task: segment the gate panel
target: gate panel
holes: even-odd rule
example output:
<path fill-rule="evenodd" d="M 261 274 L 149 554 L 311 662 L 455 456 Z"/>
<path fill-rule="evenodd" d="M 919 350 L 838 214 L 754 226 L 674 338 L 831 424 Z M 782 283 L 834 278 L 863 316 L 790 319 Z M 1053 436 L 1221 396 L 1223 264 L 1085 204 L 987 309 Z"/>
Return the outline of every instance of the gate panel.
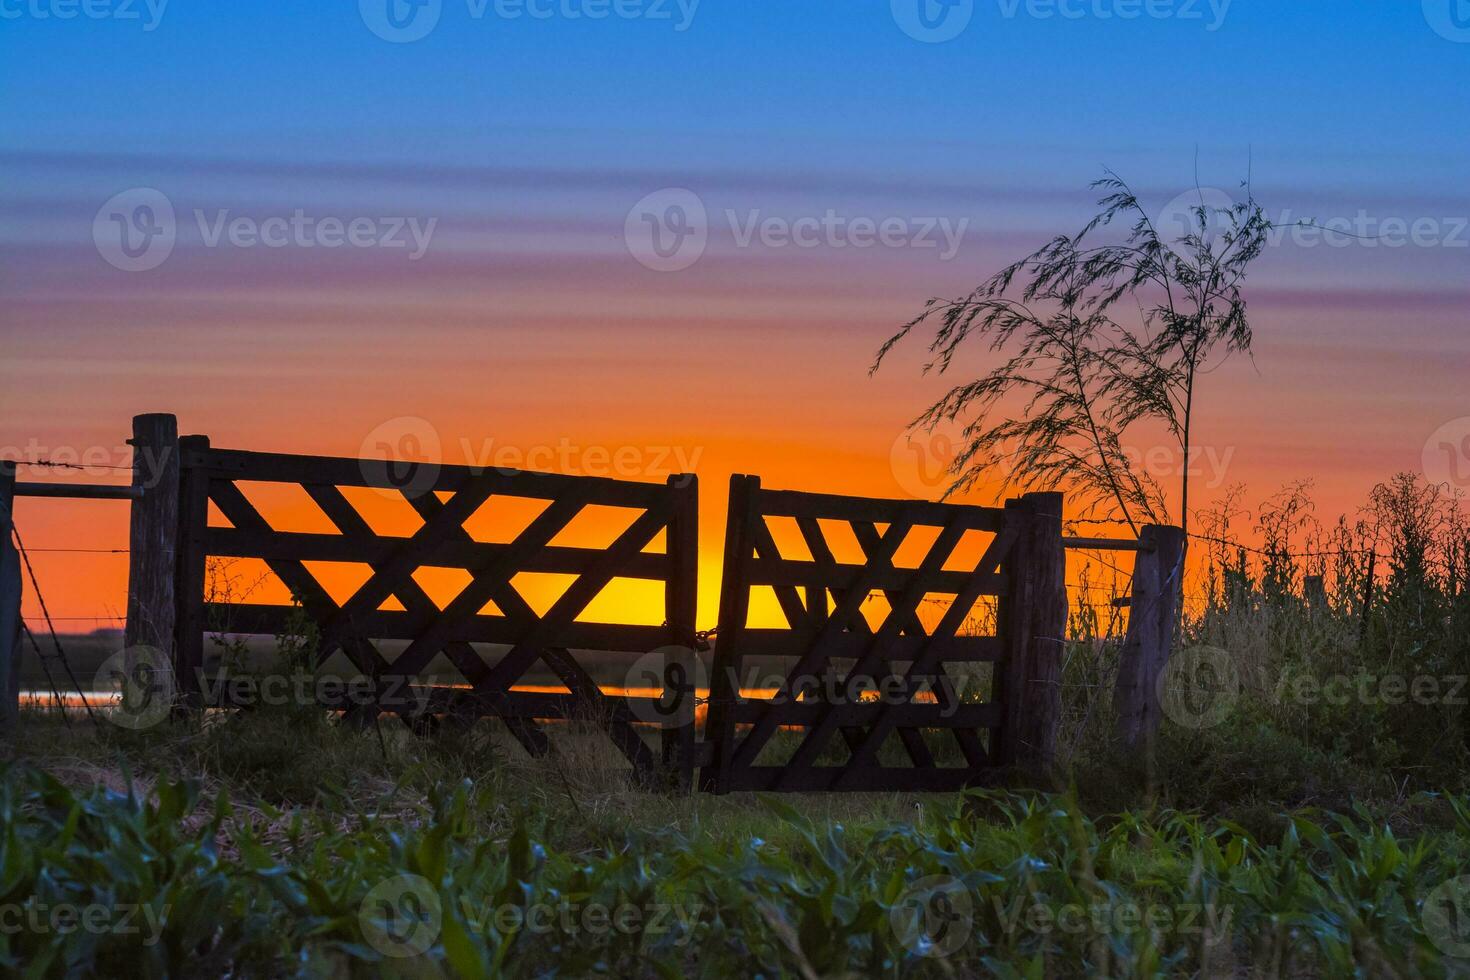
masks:
<path fill-rule="evenodd" d="M 231 634 L 281 634 L 304 613 L 319 631 L 318 665 L 341 650 L 378 691 L 368 704 L 328 704 L 362 720 L 388 711 L 419 727 L 496 715 L 532 754 L 547 750 L 546 722 L 582 717 L 597 722 L 640 775 L 671 774 L 687 786 L 694 761 L 693 712 L 671 709 L 657 697 L 638 698 L 601 689 L 576 651 L 624 653 L 630 666 L 638 656 L 665 647 L 693 648 L 697 567 L 697 481 L 689 474 L 658 484 L 492 469 L 242 452 L 210 448 L 207 438 L 182 439 L 178 677 L 189 698 L 203 705 L 204 635 L 225 625 Z M 261 559 L 301 605 L 214 603 L 205 596 L 206 563 L 211 557 Z M 660 582 L 664 587 L 660 627 L 580 621 L 589 603 L 615 578 Z M 335 533 L 287 532 L 274 528 L 239 488 L 243 482 L 291 484 L 303 489 Z M 545 500 L 546 508 L 507 544 L 476 541 L 464 524 L 495 495 Z M 635 509 L 639 515 L 607 548 L 554 546 L 550 543 L 587 507 L 596 505 Z M 377 533 L 341 490 L 365 486 L 403 496 L 423 525 L 405 537 Z M 370 576 L 339 604 L 307 566 L 308 562 L 353 562 L 369 566 Z M 574 581 L 539 615 L 510 581 L 526 572 L 571 575 Z M 423 567 L 464 570 L 470 581 L 442 610 L 412 576 Z M 418 678 L 439 653 L 469 682 L 465 686 L 425 685 Z M 566 692 L 539 692 L 516 689 L 539 660 L 560 680 Z M 488 662 L 472 644 L 496 644 L 508 648 L 496 662 Z M 643 736 L 650 718 L 665 718 L 654 747 Z M 390 660 L 378 647 L 387 640 L 406 645 Z M 231 526 L 211 526 L 207 520 L 211 503 Z M 664 552 L 645 550 L 663 532 Z M 681 680 L 676 700 L 693 697 Z M 688 664 L 676 678 L 693 676 Z"/>
<path fill-rule="evenodd" d="M 732 477 L 720 613 L 708 730 L 714 744 L 701 783 L 715 793 L 745 790 L 954 790 L 985 779 L 997 766 L 1005 709 L 995 696 L 981 701 L 958 685 L 946 665 L 994 663 L 992 690 L 1001 688 L 1006 646 L 1003 635 L 963 635 L 980 598 L 1007 595 L 1026 513 L 1020 510 L 763 490 L 755 476 Z M 791 659 L 770 696 L 744 696 L 740 687 L 753 656 Z M 788 624 L 783 629 L 747 625 L 752 587 L 770 587 Z M 839 521 L 850 529 L 864 556 L 861 563 L 838 561 L 821 524 Z M 916 568 L 896 566 L 893 557 L 914 528 L 929 528 L 936 537 Z M 782 556 L 766 518 L 793 520 L 811 558 Z M 957 569 L 952 560 L 967 532 L 978 532 L 985 542 L 979 559 Z M 932 627 L 925 627 L 920 606 L 934 593 L 953 597 Z M 863 614 L 863 605 L 881 596 L 890 609 L 876 629 Z M 897 764 L 879 757 L 892 736 L 901 748 Z M 846 751 L 845 762 L 818 764 L 822 756 Z M 792 749 L 789 759 L 762 761 L 784 747 Z M 997 630 L 1004 634 L 1008 617 L 996 616 Z"/>

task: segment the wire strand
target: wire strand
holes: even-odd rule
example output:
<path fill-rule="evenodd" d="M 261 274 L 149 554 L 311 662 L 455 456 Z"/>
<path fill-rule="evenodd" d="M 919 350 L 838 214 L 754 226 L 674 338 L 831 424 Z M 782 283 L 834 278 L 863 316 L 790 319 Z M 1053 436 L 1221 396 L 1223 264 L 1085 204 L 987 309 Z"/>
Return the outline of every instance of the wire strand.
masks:
<path fill-rule="evenodd" d="M 24 459 L 11 459 L 6 461 L 18 466 L 22 465 L 43 468 L 55 468 L 77 470 L 82 471 L 94 469 L 104 469 L 116 471 L 131 471 L 135 468 L 131 465 L 93 463 L 95 464 L 82 464 L 43 459 L 28 460 Z"/>
<path fill-rule="evenodd" d="M 12 515 L 10 522 L 10 528 L 18 551 L 22 559 L 36 595 L 58 656 L 73 687 L 81 698 L 87 715 L 94 725 L 100 727 L 100 722 L 93 712 L 90 703 L 76 678 L 56 630 L 28 553 L 25 548 L 22 538 Z"/>
<path fill-rule="evenodd" d="M 22 618 L 21 626 L 33 649 L 42 668 L 48 687 L 54 698 L 54 702 L 61 714 L 65 726 L 69 729 L 73 727 L 65 709 L 65 703 L 49 667 L 48 660 L 38 641 L 28 625 Z"/>

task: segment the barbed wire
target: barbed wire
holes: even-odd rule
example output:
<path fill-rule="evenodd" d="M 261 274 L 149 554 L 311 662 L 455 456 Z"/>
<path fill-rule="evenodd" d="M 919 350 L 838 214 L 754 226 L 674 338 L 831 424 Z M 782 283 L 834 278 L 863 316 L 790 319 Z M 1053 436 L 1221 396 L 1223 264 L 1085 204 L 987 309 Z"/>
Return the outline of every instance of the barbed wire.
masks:
<path fill-rule="evenodd" d="M 1350 554 L 1365 555 L 1377 553 L 1373 549 L 1343 547 L 1339 548 L 1297 552 L 1258 547 L 1244 544 L 1235 540 L 1198 532 L 1186 532 L 1186 536 L 1191 540 L 1202 541 L 1240 550 L 1263 557 L 1286 558 L 1303 558 L 1336 557 Z M 1127 521 L 1111 518 L 1101 519 L 1067 519 L 1063 525 L 1128 525 Z M 1080 551 L 1099 551 L 1107 549 L 1075 548 Z"/>
<path fill-rule="evenodd" d="M 1315 551 L 1295 552 L 1250 546 L 1236 541 L 1211 535 L 1189 532 L 1188 537 L 1194 540 L 1200 540 L 1264 557 L 1273 558 L 1301 558 L 1338 557 L 1351 554 L 1358 555 L 1377 554 L 1373 548 L 1351 548 L 1345 547 Z"/>
<path fill-rule="evenodd" d="M 130 464 L 112 464 L 98 463 L 84 464 L 45 459 L 7 459 L 3 460 L 18 466 L 23 465 L 44 468 L 55 468 L 86 471 L 93 469 L 104 469 L 116 471 L 131 471 L 135 468 Z"/>
<path fill-rule="evenodd" d="M 36 595 L 39 606 L 47 624 L 56 655 L 73 687 L 82 699 L 84 708 L 89 718 L 96 726 L 100 727 L 100 722 L 93 713 L 90 705 L 72 669 L 51 616 L 28 552 L 12 513 L 9 520 L 11 535 Z"/>
<path fill-rule="evenodd" d="M 66 728 L 71 729 L 73 724 L 64 708 L 64 699 L 54 678 L 49 665 L 49 660 L 29 626 L 22 617 L 21 626 L 24 634 L 28 639 L 40 665 L 49 690 L 54 698 L 54 703 L 60 710 L 61 716 Z"/>
<path fill-rule="evenodd" d="M 1200 532 L 1185 532 L 1190 540 L 1201 541 L 1240 551 L 1263 558 L 1284 559 L 1328 558 L 1350 556 L 1371 556 L 1387 560 L 1391 556 L 1375 547 L 1358 547 L 1344 546 L 1298 551 L 1281 548 L 1263 547 L 1245 544 L 1238 540 Z M 1116 519 L 1067 519 L 1063 524 L 1127 524 Z M 1425 555 L 1422 559 L 1425 563 L 1443 569 L 1453 569 L 1451 563 L 1433 555 Z M 1092 552 L 1107 550 L 1092 548 L 1077 548 L 1069 550 Z M 1118 539 L 1125 542 L 1133 539 Z"/>
<path fill-rule="evenodd" d="M 50 617 L 53 621 L 60 622 L 95 621 L 98 622 L 125 622 L 125 617 L 117 615 L 92 615 L 88 616 L 54 616 Z"/>

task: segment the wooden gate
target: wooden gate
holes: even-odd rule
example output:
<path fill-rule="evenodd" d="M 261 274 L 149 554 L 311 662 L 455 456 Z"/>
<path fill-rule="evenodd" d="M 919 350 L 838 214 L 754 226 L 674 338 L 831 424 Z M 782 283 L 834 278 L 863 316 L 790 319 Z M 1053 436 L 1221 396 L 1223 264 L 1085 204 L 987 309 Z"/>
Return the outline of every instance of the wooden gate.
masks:
<path fill-rule="evenodd" d="M 204 436 L 181 439 L 176 676 L 187 701 L 204 705 L 204 635 L 226 621 L 231 634 L 281 634 L 304 614 L 319 632 L 318 664 L 340 649 L 373 685 L 372 701 L 327 703 L 361 720 L 392 712 L 419 726 L 442 719 L 469 721 L 488 714 L 502 719 L 518 741 L 534 755 L 547 751 L 546 723 L 578 717 L 598 723 L 640 775 L 669 777 L 688 786 L 694 760 L 693 715 L 652 699 L 603 692 L 574 650 L 613 651 L 635 656 L 666 647 L 693 648 L 697 563 L 697 482 L 691 474 L 656 484 L 457 466 L 386 464 L 381 461 L 268 454 L 215 449 Z M 260 559 L 285 585 L 301 605 L 218 604 L 206 600 L 206 568 L 209 557 Z M 662 582 L 664 625 L 640 626 L 580 621 L 579 616 L 613 578 Z M 335 529 L 335 533 L 294 533 L 273 528 L 239 486 L 251 481 L 299 486 Z M 549 502 L 509 544 L 477 541 L 464 525 L 494 494 Z M 563 547 L 551 543 L 584 508 L 595 505 L 635 509 L 638 517 L 606 548 Z M 378 488 L 407 500 L 423 526 L 405 537 L 378 534 L 341 490 L 350 487 Z M 369 565 L 372 574 L 345 601 L 336 602 L 308 567 L 307 562 L 354 562 Z M 549 608 L 539 615 L 509 581 L 523 571 L 576 576 Z M 468 584 L 441 609 L 412 576 L 423 567 L 462 569 L 470 575 Z M 565 694 L 514 690 L 539 658 L 561 680 Z M 441 652 L 469 684 L 426 686 L 415 680 Z M 648 718 L 668 718 L 656 748 L 644 739 Z M 472 644 L 498 645 L 508 649 L 492 664 Z M 391 661 L 378 648 L 386 640 L 407 644 Z M 210 524 L 211 503 L 231 526 Z M 649 546 L 664 532 L 663 552 Z M 693 697 L 683 684 L 677 697 Z"/>
<path fill-rule="evenodd" d="M 720 613 L 708 727 L 712 744 L 700 784 L 713 792 L 748 790 L 951 790 L 983 781 L 1003 765 L 1049 756 L 1058 690 L 1056 673 L 1065 618 L 1065 595 L 1061 590 L 1060 494 L 1038 494 L 1010 503 L 1004 509 L 763 490 L 757 477 L 736 475 L 731 482 Z M 783 658 L 774 691 L 744 697 L 745 668 L 754 657 Z M 754 587 L 770 587 L 788 624 L 783 629 L 747 625 Z M 838 561 L 822 526 L 827 521 L 847 526 L 862 552 L 860 561 Z M 773 518 L 793 521 L 808 556 L 782 555 L 768 521 Z M 911 532 L 933 541 L 911 568 L 895 564 L 895 556 Z M 974 636 L 972 614 L 983 596 L 997 597 L 991 633 Z M 874 629 L 862 612 L 872 596 L 885 599 L 890 611 Z M 884 744 L 896 732 L 902 752 L 879 757 Z M 955 563 L 967 534 L 977 556 Z M 920 607 L 934 602 L 933 625 L 926 629 Z M 966 664 L 968 688 L 946 668 Z M 972 667 L 994 664 L 988 684 Z"/>

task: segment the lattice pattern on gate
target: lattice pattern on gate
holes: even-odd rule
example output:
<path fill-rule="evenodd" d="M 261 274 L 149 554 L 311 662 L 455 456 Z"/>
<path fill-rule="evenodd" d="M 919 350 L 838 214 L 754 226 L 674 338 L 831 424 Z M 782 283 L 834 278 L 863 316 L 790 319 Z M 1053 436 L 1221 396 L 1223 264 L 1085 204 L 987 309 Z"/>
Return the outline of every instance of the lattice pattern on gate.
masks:
<path fill-rule="evenodd" d="M 994 770 L 1005 715 L 1001 699 L 975 700 L 947 672 L 948 665 L 994 662 L 994 686 L 999 686 L 1006 653 L 1005 635 L 961 635 L 982 596 L 1006 596 L 1026 511 L 910 501 L 891 501 L 762 489 L 756 476 L 732 477 L 708 731 L 714 744 L 700 783 L 714 792 L 745 790 L 953 790 L 979 781 Z M 746 697 L 738 691 L 753 657 L 785 658 L 775 693 Z M 758 628 L 747 624 L 753 587 L 771 588 L 788 624 L 783 628 Z M 860 561 L 839 561 L 822 526 L 828 521 L 849 527 L 863 553 Z M 933 538 L 926 554 L 912 568 L 895 565 L 895 555 L 911 532 L 925 527 Z M 768 521 L 774 518 L 794 520 L 807 556 L 782 555 Z M 936 623 L 926 629 L 920 603 L 952 596 Z M 954 564 L 968 531 L 982 536 L 978 557 Z M 862 607 L 879 595 L 890 608 L 880 624 L 870 624 Z M 879 755 L 894 734 L 902 750 L 899 762 Z M 996 615 L 997 631 L 1004 634 L 1009 616 Z M 764 760 L 781 754 L 778 743 L 787 743 L 789 758 Z M 880 693 L 876 699 L 851 696 L 863 690 Z"/>
<path fill-rule="evenodd" d="M 182 440 L 177 659 L 180 680 L 197 704 L 204 688 L 191 682 L 204 667 L 204 638 L 213 623 L 228 622 L 231 633 L 280 634 L 303 612 L 319 630 L 318 664 L 339 650 L 380 689 L 411 690 L 412 698 L 340 707 L 357 716 L 391 711 L 416 724 L 443 717 L 467 722 L 484 715 L 500 717 L 528 752 L 547 750 L 546 722 L 575 717 L 598 723 L 639 774 L 672 774 L 687 785 L 694 762 L 693 711 L 634 710 L 658 699 L 603 692 L 577 651 L 611 651 L 636 656 L 667 646 L 693 646 L 697 550 L 697 483 L 689 474 L 658 484 L 466 467 L 386 465 L 381 461 L 255 453 L 211 448 L 203 436 Z M 211 557 L 261 559 L 301 605 L 217 604 L 206 601 L 206 561 Z M 578 617 L 615 577 L 663 583 L 663 626 L 584 622 Z M 335 529 L 335 533 L 293 533 L 275 529 L 239 486 L 253 481 L 300 486 Z M 495 494 L 546 501 L 544 509 L 507 544 L 478 541 L 464 525 Z M 551 543 L 585 508 L 596 505 L 636 509 L 638 517 L 606 548 L 565 547 Z M 423 524 L 403 537 L 377 533 L 342 490 L 367 486 L 402 496 Z M 335 601 L 308 566 L 310 562 L 364 562 L 372 573 L 345 601 Z M 576 576 L 564 592 L 539 615 L 510 582 L 523 571 Z M 425 567 L 463 569 L 470 580 L 441 610 L 414 578 Z M 428 686 L 415 682 L 439 653 L 448 659 L 468 684 Z M 566 693 L 516 690 L 538 660 L 560 679 Z M 661 741 L 651 746 L 644 736 L 650 716 L 668 718 Z M 407 645 L 391 659 L 379 649 L 387 640 Z M 506 647 L 492 663 L 475 644 Z M 211 503 L 230 526 L 210 525 Z M 664 533 L 664 551 L 649 546 Z"/>

